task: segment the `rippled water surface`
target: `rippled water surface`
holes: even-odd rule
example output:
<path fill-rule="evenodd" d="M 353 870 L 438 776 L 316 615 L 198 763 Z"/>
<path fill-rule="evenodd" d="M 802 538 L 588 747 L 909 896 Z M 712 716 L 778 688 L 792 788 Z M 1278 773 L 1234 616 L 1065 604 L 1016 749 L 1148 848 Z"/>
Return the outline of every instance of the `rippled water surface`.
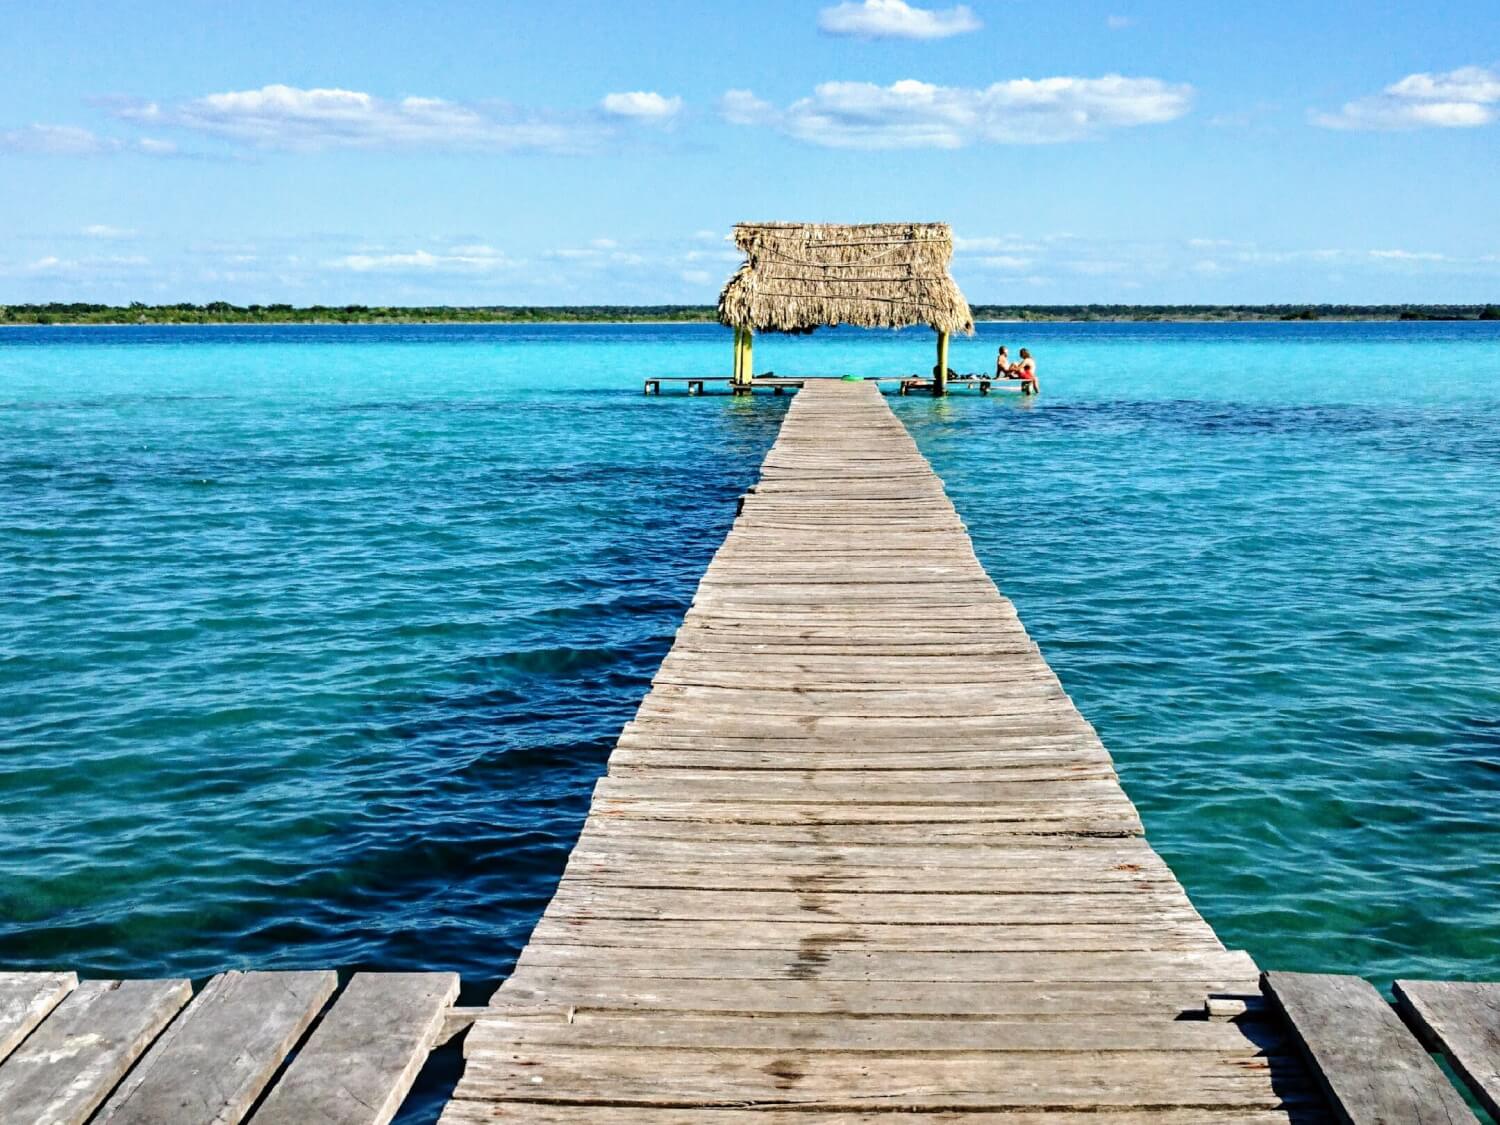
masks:
<path fill-rule="evenodd" d="M 90 973 L 203 975 L 226 967 L 363 966 L 457 969 L 477 998 L 506 973 L 555 882 L 613 739 L 637 702 L 781 417 L 786 399 L 643 398 L 641 377 L 724 369 L 730 342 L 717 326 L 509 327 L 15 330 L 0 332 L 0 967 L 70 966 Z M 1039 353 L 1041 398 L 891 399 L 954 494 L 980 554 L 1116 757 L 1155 842 L 1224 939 L 1276 967 L 1500 978 L 1500 328 L 1489 324 L 987 327 L 954 346 L 955 367 L 981 367 L 1001 340 Z M 759 370 L 884 373 L 927 367 L 931 335 L 837 333 L 756 343 Z"/>

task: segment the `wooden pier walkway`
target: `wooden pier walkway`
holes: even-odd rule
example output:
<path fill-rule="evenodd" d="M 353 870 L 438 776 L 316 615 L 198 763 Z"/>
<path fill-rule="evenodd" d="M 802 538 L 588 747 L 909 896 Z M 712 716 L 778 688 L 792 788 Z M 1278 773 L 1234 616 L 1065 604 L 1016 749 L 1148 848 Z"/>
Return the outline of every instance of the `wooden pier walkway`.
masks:
<path fill-rule="evenodd" d="M 600 1122 L 615 1125 L 911 1119 L 978 1122 L 1261 1123 L 1325 1119 L 1322 1098 L 1282 1027 L 1261 1008 L 1257 968 L 1244 952 L 1226 951 L 1148 843 L 1108 755 L 981 566 L 942 485 L 872 383 L 810 382 L 800 391 L 639 712 L 623 731 L 561 884 L 513 972 L 468 1034 L 466 1070 L 442 1121 Z M 1205 1018 L 1210 996 L 1217 1010 L 1240 1014 L 1231 1020 Z"/>

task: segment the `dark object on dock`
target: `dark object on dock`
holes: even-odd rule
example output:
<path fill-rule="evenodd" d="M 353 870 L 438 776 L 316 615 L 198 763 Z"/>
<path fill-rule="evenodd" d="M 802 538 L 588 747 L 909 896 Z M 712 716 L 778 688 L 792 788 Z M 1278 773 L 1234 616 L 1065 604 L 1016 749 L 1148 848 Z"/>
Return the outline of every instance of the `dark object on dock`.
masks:
<path fill-rule="evenodd" d="M 837 325 L 893 329 L 927 324 L 937 332 L 937 375 L 932 384 L 933 394 L 945 393 L 950 332 L 973 334 L 973 318 L 968 304 L 948 270 L 954 248 L 951 228 L 941 223 L 814 224 L 798 223 L 741 223 L 734 227 L 734 240 L 747 259 L 725 285 L 718 302 L 719 322 L 734 329 L 733 392 L 749 394 L 753 377 L 753 335 L 756 331 L 802 334 Z"/>
<path fill-rule="evenodd" d="M 1264 977 L 1264 989 L 1284 1017 L 1338 1118 L 1349 1125 L 1391 1125 L 1408 1122 L 1478 1123 L 1462 1097 L 1430 1057 L 1428 1051 L 1374 987 L 1359 977 L 1270 971 Z M 1496 1069 L 1500 1064 L 1500 1010 L 1495 1003 L 1500 986 L 1397 982 L 1396 991 L 1404 1007 L 1418 1017 L 1458 1071 L 1493 1108 Z M 1446 1038 L 1434 1030 L 1433 1022 L 1447 1030 Z"/>
<path fill-rule="evenodd" d="M 212 978 L 194 998 L 188 980 L 78 982 L 73 973 L 0 974 L 0 1122 L 47 1122 L 53 1125 L 148 1125 L 240 1122 L 252 1112 L 256 1125 L 382 1125 L 395 1115 L 432 1047 L 444 1033 L 458 990 L 458 977 L 450 973 L 357 973 L 328 1008 L 338 982 L 334 971 L 227 973 Z"/>

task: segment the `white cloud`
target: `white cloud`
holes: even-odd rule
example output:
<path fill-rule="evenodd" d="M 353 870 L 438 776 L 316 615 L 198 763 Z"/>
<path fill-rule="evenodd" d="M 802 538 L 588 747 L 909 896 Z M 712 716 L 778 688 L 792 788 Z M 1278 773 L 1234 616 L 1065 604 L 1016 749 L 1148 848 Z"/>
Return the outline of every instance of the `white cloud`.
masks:
<path fill-rule="evenodd" d="M 608 93 L 599 104 L 604 111 L 612 116 L 652 122 L 662 122 L 670 120 L 679 114 L 683 106 L 683 101 L 679 96 L 666 97 L 654 91 Z"/>
<path fill-rule="evenodd" d="M 1111 15 L 1106 18 L 1106 26 L 1112 30 L 1122 30 L 1131 27 L 1135 21 L 1130 17 L 1121 15 Z"/>
<path fill-rule="evenodd" d="M 737 249 L 723 248 L 710 250 L 690 250 L 684 256 L 684 260 L 688 262 L 705 262 L 719 264 L 737 264 L 743 261 L 744 255 Z"/>
<path fill-rule="evenodd" d="M 1388 86 L 1380 94 L 1348 102 L 1336 113 L 1310 112 L 1311 123 L 1327 128 L 1359 130 L 1394 130 L 1430 127 L 1461 128 L 1488 125 L 1500 118 L 1500 72 L 1471 65 L 1444 73 L 1414 73 Z"/>
<path fill-rule="evenodd" d="M 990 255 L 977 258 L 978 264 L 989 269 L 1003 271 L 1020 271 L 1030 268 L 1034 263 L 1034 259 L 1012 255 Z"/>
<path fill-rule="evenodd" d="M 27 154 L 87 156 L 133 153 L 155 156 L 174 156 L 178 150 L 171 143 L 148 138 L 126 140 L 102 136 L 80 126 L 33 124 L 20 129 L 0 132 L 0 151 Z"/>
<path fill-rule="evenodd" d="M 910 5 L 903 0 L 847 0 L 839 5 L 823 9 L 819 14 L 818 25 L 824 33 L 870 39 L 889 38 L 928 40 L 945 38 L 978 30 L 983 24 L 968 6 L 960 5 L 947 9 L 926 9 Z"/>
<path fill-rule="evenodd" d="M 955 252 L 959 254 L 976 253 L 991 253 L 1034 252 L 1041 247 L 1036 240 L 1009 235 L 1001 236 L 968 237 L 955 235 L 954 240 Z"/>
<path fill-rule="evenodd" d="M 364 273 L 487 273 L 512 268 L 520 263 L 491 247 L 479 246 L 455 246 L 444 252 L 434 253 L 424 250 L 393 253 L 353 253 L 325 262 L 328 268 Z"/>
<path fill-rule="evenodd" d="M 771 103 L 759 98 L 750 91 L 741 89 L 733 89 L 726 92 L 720 100 L 720 112 L 725 120 L 734 125 L 767 125 L 776 123 L 779 117 L 776 107 Z"/>
<path fill-rule="evenodd" d="M 1010 80 L 979 89 L 940 86 L 914 80 L 899 81 L 885 87 L 865 82 L 827 82 L 816 87 L 813 94 L 779 111 L 747 91 L 730 91 L 722 103 L 725 118 L 734 124 L 769 124 L 798 139 L 827 147 L 869 149 L 958 148 L 977 143 L 1032 144 L 1082 140 L 1108 129 L 1172 121 L 1189 111 L 1193 87 L 1154 79 L 1110 75 L 1099 78 L 1060 77 Z"/>
<path fill-rule="evenodd" d="M 1447 256 L 1439 253 L 1427 252 L 1416 252 L 1398 249 L 1369 251 L 1369 257 L 1380 260 L 1415 262 L 1441 262 L 1449 260 Z"/>
<path fill-rule="evenodd" d="M 381 98 L 363 92 L 332 88 L 303 89 L 279 84 L 252 90 L 224 92 L 168 104 L 145 102 L 116 105 L 117 117 L 143 124 L 174 127 L 257 148 L 303 151 L 334 149 L 418 148 L 457 151 L 532 151 L 575 152 L 588 149 L 607 135 L 608 129 L 601 120 L 582 117 L 567 119 L 495 105 L 470 105 L 429 97 Z"/>
<path fill-rule="evenodd" d="M 1445 102 L 1462 101 L 1489 103 L 1500 102 L 1500 73 L 1477 67 L 1465 67 L 1441 74 L 1418 73 L 1411 75 L 1388 87 L 1386 92 L 1395 96 Z"/>
<path fill-rule="evenodd" d="M 136 237 L 138 232 L 134 229 L 116 227 L 105 224 L 91 224 L 81 228 L 80 233 L 85 237 L 104 240 L 124 240 Z"/>
<path fill-rule="evenodd" d="M 103 274 L 118 275 L 131 272 L 150 265 L 150 259 L 140 255 L 109 255 L 66 258 L 51 254 L 8 268 L 0 267 L 0 273 L 11 275 L 32 275 L 46 277 L 90 276 Z"/>
<path fill-rule="evenodd" d="M 647 260 L 637 253 L 619 249 L 616 240 L 606 239 L 594 239 L 587 248 L 564 248 L 548 251 L 544 256 L 551 259 L 574 262 L 594 268 L 602 268 L 606 266 L 639 266 Z"/>

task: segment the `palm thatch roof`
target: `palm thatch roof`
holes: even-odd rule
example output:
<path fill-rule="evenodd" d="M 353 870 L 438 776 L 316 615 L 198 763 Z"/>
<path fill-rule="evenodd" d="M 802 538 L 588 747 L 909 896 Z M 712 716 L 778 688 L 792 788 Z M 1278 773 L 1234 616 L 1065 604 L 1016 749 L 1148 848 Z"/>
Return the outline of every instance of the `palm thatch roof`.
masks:
<path fill-rule="evenodd" d="M 947 269 L 954 249 L 951 228 L 943 223 L 886 223 L 853 225 L 778 223 L 746 224 L 734 227 L 735 242 L 748 258 L 726 285 L 718 301 L 719 320 L 726 325 L 759 331 L 806 333 L 823 326 L 844 324 L 873 328 L 899 328 L 921 324 L 952 333 L 973 334 L 973 321 L 969 306 Z"/>

